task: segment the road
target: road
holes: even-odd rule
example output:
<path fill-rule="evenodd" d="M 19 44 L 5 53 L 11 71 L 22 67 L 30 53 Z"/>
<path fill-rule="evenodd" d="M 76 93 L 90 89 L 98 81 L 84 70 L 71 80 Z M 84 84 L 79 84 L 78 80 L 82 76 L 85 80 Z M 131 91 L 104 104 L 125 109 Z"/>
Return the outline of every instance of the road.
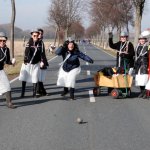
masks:
<path fill-rule="evenodd" d="M 38 98 L 32 98 L 32 85 L 27 83 L 25 98 L 21 99 L 19 98 L 21 89 L 21 82 L 17 80 L 11 83 L 13 101 L 18 107 L 17 109 L 13 110 L 7 108 L 3 98 L 0 99 L 0 150 L 150 150 L 150 101 L 138 98 L 137 97 L 138 88 L 133 87 L 132 90 L 133 94 L 132 98 L 118 99 L 113 99 L 105 93 L 97 97 L 93 97 L 91 92 L 95 84 L 93 80 L 93 77 L 97 70 L 106 66 L 111 66 L 115 65 L 115 58 L 114 58 L 101 50 L 91 45 L 80 45 L 80 49 L 85 53 L 94 59 L 94 64 L 89 64 L 81 60 L 81 66 L 82 70 L 77 80 L 75 95 L 76 99 L 75 101 L 69 101 L 69 94 L 64 98 L 60 96 L 62 88 L 56 86 L 57 74 L 59 68 L 58 64 L 62 61 L 62 57 L 56 57 L 49 61 L 50 66 L 48 70 L 46 80 L 44 84 L 50 96 L 46 96 Z M 76 121 L 77 117 L 83 118 L 83 123 L 79 125 Z"/>

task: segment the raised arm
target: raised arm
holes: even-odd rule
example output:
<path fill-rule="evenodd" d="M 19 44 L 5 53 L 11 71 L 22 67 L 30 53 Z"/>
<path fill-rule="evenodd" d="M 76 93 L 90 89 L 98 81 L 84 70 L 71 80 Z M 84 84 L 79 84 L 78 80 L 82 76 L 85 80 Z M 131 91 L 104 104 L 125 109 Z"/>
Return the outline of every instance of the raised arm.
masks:
<path fill-rule="evenodd" d="M 78 51 L 78 57 L 85 61 L 89 62 L 90 63 L 94 63 L 93 59 L 91 58 L 87 55 L 86 55 L 80 51 Z"/>

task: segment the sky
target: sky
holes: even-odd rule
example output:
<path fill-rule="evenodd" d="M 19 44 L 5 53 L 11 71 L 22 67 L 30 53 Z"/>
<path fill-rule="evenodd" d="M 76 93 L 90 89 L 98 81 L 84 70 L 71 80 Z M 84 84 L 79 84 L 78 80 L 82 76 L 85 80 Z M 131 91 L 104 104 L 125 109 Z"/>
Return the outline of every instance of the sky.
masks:
<path fill-rule="evenodd" d="M 47 17 L 48 19 L 48 8 L 49 10 L 51 0 L 15 0 L 16 6 L 16 15 L 15 26 L 16 26 L 24 30 L 30 30 L 39 27 L 47 26 L 48 24 Z M 11 17 L 11 0 L 0 0 L 0 24 L 5 24 L 10 23 Z M 143 31 L 148 28 L 150 28 L 150 0 L 147 0 L 147 2 L 145 6 L 145 10 L 143 15 L 142 24 L 142 31 Z M 84 21 L 84 25 L 87 27 L 89 24 L 87 20 L 88 20 L 86 15 L 86 20 Z"/>

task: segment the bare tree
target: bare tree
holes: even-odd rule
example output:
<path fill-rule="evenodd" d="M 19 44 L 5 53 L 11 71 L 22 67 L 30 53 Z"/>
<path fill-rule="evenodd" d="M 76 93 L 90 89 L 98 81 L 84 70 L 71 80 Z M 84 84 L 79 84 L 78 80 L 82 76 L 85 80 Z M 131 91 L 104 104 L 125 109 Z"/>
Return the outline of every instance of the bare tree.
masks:
<path fill-rule="evenodd" d="M 74 22 L 69 29 L 68 34 L 70 35 L 72 35 L 76 38 L 74 39 L 79 39 L 83 37 L 84 35 L 85 30 L 83 26 L 80 21 L 76 21 L 78 22 Z"/>
<path fill-rule="evenodd" d="M 119 29 L 122 28 L 126 27 L 127 29 L 128 30 L 129 30 L 128 26 L 131 21 L 132 23 L 133 19 L 133 15 L 132 6 L 129 0 L 128 4 L 126 1 L 127 0 L 93 0 L 92 3 L 92 11 L 93 21 L 99 23 L 101 27 L 102 26 L 105 26 L 103 27 L 107 28 L 111 27 L 112 31 L 115 28 Z"/>
<path fill-rule="evenodd" d="M 11 28 L 10 41 L 11 41 L 10 44 L 10 48 L 12 51 L 12 57 L 14 57 L 14 27 L 15 21 L 16 11 L 15 4 L 15 0 L 11 0 L 12 10 L 11 23 Z"/>
<path fill-rule="evenodd" d="M 65 33 L 65 39 L 68 35 L 68 31 L 72 24 L 80 19 L 80 7 L 81 9 L 80 4 L 81 0 L 52 0 L 52 1 L 49 11 L 49 15 L 48 19 L 50 23 L 52 23 L 56 24 L 56 25 L 58 29 L 59 32 L 61 28 L 64 29 Z"/>
<path fill-rule="evenodd" d="M 135 27 L 135 32 L 134 45 L 137 45 L 138 41 L 138 37 L 141 32 L 141 22 L 144 9 L 144 5 L 146 0 L 132 0 L 133 4 L 135 8 L 135 25 L 134 23 Z"/>

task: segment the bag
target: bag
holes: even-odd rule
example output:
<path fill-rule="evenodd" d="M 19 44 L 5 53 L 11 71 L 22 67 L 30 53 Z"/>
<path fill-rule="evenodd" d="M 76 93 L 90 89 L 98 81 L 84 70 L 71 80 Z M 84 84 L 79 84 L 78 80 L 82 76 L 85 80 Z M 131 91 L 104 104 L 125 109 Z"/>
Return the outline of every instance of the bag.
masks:
<path fill-rule="evenodd" d="M 137 74 L 135 77 L 135 86 L 145 86 L 147 84 L 148 80 L 148 74 Z"/>
<path fill-rule="evenodd" d="M 148 80 L 148 74 L 141 74 L 141 71 L 142 67 L 141 67 L 138 72 L 138 73 L 135 77 L 135 86 L 145 86 L 147 84 Z"/>

